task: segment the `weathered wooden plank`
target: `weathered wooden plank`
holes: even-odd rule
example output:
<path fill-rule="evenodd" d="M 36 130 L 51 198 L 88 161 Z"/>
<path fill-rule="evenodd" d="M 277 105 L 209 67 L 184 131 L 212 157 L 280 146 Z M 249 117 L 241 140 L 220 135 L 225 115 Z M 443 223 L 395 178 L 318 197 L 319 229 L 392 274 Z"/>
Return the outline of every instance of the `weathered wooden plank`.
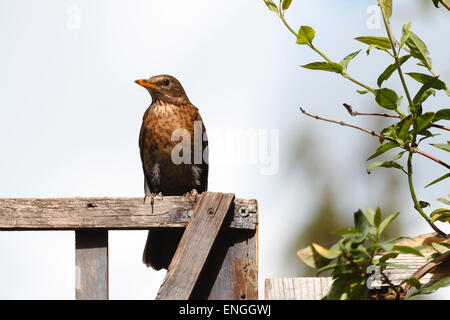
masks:
<path fill-rule="evenodd" d="M 326 295 L 332 283 L 332 279 L 324 277 L 302 277 L 298 278 L 283 278 L 265 279 L 265 300 L 320 300 Z"/>
<path fill-rule="evenodd" d="M 149 201 L 145 205 L 142 198 L 71 198 L 49 199 L 0 199 L 0 231 L 15 230 L 66 230 L 98 228 L 103 229 L 147 229 L 153 227 L 186 227 L 192 214 L 193 204 L 187 197 L 169 196 L 161 200 L 155 199 L 153 214 Z M 235 199 L 235 207 L 234 218 L 229 226 L 233 228 L 254 230 L 257 224 L 256 209 L 256 200 Z"/>
<path fill-rule="evenodd" d="M 277 278 L 265 280 L 265 299 L 270 300 L 288 300 L 293 298 L 296 300 L 320 300 L 326 295 L 332 283 L 332 277 L 305 277 L 301 278 Z M 399 256 L 393 259 L 387 261 L 394 264 L 401 264 L 409 267 L 406 269 L 399 269 L 388 267 L 384 272 L 393 284 L 398 285 L 404 280 L 412 276 L 414 272 L 427 263 L 431 252 L 423 251 L 424 257 L 420 257 L 406 254 L 399 254 Z M 426 274 L 419 280 L 423 285 L 435 280 L 442 279 L 450 274 L 450 264 L 444 264 Z M 371 284 L 374 289 L 380 289 L 389 285 L 382 280 L 382 275 L 377 275 Z"/>
<path fill-rule="evenodd" d="M 75 230 L 76 256 L 76 300 L 108 300 L 108 230 Z"/>
<path fill-rule="evenodd" d="M 201 272 L 210 253 L 213 245 L 225 221 L 227 214 L 232 215 L 232 206 L 234 199 L 234 194 L 225 194 L 221 193 L 205 192 L 200 197 L 195 207 L 193 216 L 185 231 L 156 298 L 158 300 L 185 300 L 190 298 Z"/>
<path fill-rule="evenodd" d="M 210 254 L 191 297 L 191 299 L 229 300 L 258 300 L 258 261 L 257 238 L 257 231 L 249 230 L 222 230 L 217 239 Z"/>
<path fill-rule="evenodd" d="M 408 267 L 407 269 L 397 269 L 388 266 L 384 272 L 394 285 L 398 285 L 404 280 L 412 276 L 414 272 L 424 265 L 428 262 L 428 258 L 432 253 L 424 253 L 424 257 L 420 257 L 411 255 L 404 254 L 400 254 L 397 258 L 388 260 L 389 263 L 392 263 L 404 265 Z M 450 265 L 446 264 L 435 269 L 423 276 L 420 280 L 421 283 L 424 284 L 436 279 L 440 279 L 449 275 L 450 273 Z M 376 277 L 372 283 L 373 288 L 387 286 L 382 280 L 381 276 Z"/>

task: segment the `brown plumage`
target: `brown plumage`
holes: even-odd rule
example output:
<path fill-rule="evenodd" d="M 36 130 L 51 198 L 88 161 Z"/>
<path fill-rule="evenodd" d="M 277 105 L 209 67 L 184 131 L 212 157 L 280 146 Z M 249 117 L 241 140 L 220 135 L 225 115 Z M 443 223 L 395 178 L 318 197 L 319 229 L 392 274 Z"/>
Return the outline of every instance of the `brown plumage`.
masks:
<path fill-rule="evenodd" d="M 138 84 L 146 88 L 152 96 L 152 103 L 144 114 L 139 139 L 140 154 L 144 173 L 144 182 L 145 195 L 151 197 L 153 204 L 153 197 L 160 192 L 163 196 L 184 195 L 195 189 L 199 194 L 207 190 L 208 168 L 207 159 L 208 153 L 207 146 L 206 131 L 198 110 L 189 100 L 183 88 L 177 79 L 169 75 L 159 75 L 146 80 L 135 80 Z M 143 255 L 143 262 L 157 270 L 168 267 L 174 254 L 183 233 L 181 230 L 167 230 L 160 228 L 150 229 Z M 174 147 L 184 141 L 179 133 L 188 140 L 190 134 L 190 140 L 183 145 L 190 147 L 191 154 L 185 153 L 187 150 L 173 152 Z M 177 165 L 183 155 L 185 160 Z M 197 130 L 193 129 L 197 123 Z M 172 159 L 175 155 L 175 163 Z"/>

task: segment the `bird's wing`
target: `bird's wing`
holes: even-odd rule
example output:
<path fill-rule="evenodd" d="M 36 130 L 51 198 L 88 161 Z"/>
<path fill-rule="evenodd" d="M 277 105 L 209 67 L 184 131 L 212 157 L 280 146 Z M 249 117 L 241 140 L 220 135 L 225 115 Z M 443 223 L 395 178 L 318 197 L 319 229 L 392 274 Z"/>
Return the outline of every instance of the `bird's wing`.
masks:
<path fill-rule="evenodd" d="M 208 184 L 209 162 L 209 155 L 208 140 L 207 135 L 206 128 L 202 119 L 199 112 L 197 110 L 197 114 L 195 120 L 196 121 L 201 121 L 202 123 L 202 132 L 204 136 L 202 138 L 202 149 L 204 153 L 203 154 L 203 160 L 202 164 L 198 165 L 202 167 L 200 178 L 200 189 L 202 189 L 197 191 L 200 193 L 208 190 Z"/>
<path fill-rule="evenodd" d="M 145 158 L 145 151 L 147 148 L 145 141 L 145 136 L 146 132 L 145 128 L 145 124 L 143 121 L 140 131 L 139 138 L 139 142 L 140 154 L 142 165 L 144 176 L 144 189 L 145 195 L 150 195 L 151 193 L 151 180 L 149 179 L 149 175 L 147 172 L 146 167 L 146 162 L 149 160 Z M 144 117 L 145 119 L 145 114 Z"/>

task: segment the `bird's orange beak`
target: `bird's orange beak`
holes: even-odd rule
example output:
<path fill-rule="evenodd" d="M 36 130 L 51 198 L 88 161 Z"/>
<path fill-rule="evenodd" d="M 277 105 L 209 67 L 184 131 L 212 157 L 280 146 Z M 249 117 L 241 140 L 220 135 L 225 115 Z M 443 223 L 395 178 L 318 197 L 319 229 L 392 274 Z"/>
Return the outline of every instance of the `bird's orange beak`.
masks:
<path fill-rule="evenodd" d="M 150 82 L 149 80 L 145 79 L 139 79 L 134 82 L 146 88 L 152 88 L 157 87 L 157 85 Z"/>

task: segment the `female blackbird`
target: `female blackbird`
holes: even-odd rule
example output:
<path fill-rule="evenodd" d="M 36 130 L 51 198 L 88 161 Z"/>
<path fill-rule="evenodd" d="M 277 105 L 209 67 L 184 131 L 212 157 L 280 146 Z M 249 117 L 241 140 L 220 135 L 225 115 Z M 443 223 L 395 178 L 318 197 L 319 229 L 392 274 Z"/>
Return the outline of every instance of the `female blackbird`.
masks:
<path fill-rule="evenodd" d="M 151 197 L 152 210 L 155 196 L 178 196 L 201 193 L 207 190 L 208 172 L 208 145 L 205 128 L 198 110 L 189 100 L 180 82 L 171 75 L 159 75 L 147 79 L 134 81 L 148 90 L 152 98 L 152 103 L 144 114 L 139 139 L 140 153 L 144 175 L 145 202 L 146 197 Z M 143 263 L 157 270 L 168 268 L 184 231 L 172 228 L 155 228 L 149 230 L 148 236 L 143 255 Z"/>

